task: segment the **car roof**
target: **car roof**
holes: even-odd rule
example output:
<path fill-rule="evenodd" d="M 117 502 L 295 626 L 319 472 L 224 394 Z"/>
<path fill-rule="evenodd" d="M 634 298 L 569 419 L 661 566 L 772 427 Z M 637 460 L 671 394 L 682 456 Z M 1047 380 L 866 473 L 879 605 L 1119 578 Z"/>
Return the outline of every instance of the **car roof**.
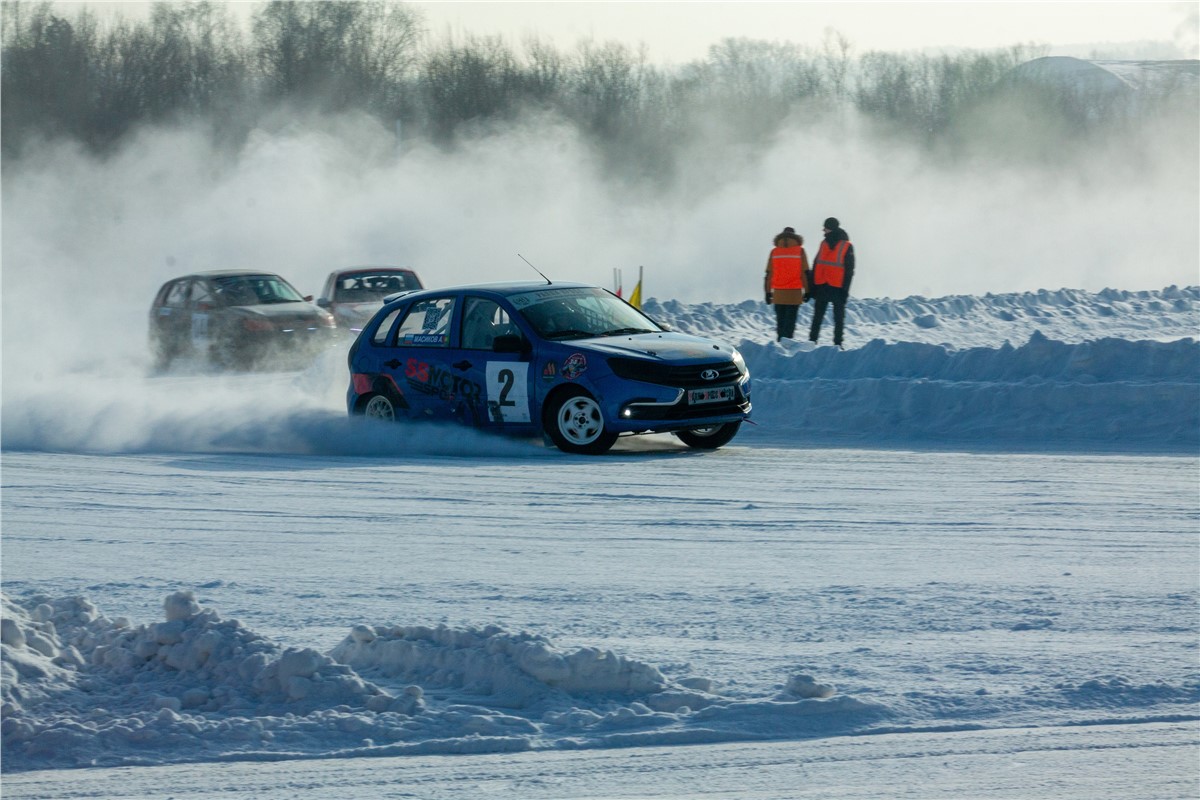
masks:
<path fill-rule="evenodd" d="M 264 270 L 230 269 L 225 270 L 219 270 L 201 271 L 179 276 L 169 280 L 173 281 L 190 278 L 203 278 L 208 279 L 226 277 L 253 276 L 261 276 L 282 277 L 275 273 Z"/>
<path fill-rule="evenodd" d="M 590 284 L 571 282 L 561 282 L 549 283 L 541 281 L 523 281 L 517 282 L 509 281 L 505 282 L 467 284 L 437 288 L 430 288 L 409 292 L 406 296 L 453 293 L 468 291 L 476 291 L 495 294 L 507 297 L 512 295 L 525 293 L 538 290 L 557 289 L 600 288 Z"/>
<path fill-rule="evenodd" d="M 394 272 L 415 274 L 415 269 L 408 267 L 402 267 L 387 265 L 359 265 L 335 270 L 330 274 L 339 275 L 352 274 L 362 272 Z"/>

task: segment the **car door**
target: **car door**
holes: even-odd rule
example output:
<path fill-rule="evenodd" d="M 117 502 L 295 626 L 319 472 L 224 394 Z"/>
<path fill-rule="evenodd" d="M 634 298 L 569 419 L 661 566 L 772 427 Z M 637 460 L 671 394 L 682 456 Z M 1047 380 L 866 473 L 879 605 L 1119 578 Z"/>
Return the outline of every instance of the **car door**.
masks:
<path fill-rule="evenodd" d="M 189 333 L 190 319 L 187 313 L 187 298 L 191 280 L 186 278 L 176 280 L 168 284 L 162 295 L 162 303 L 158 307 L 154 322 L 156 336 L 161 353 L 168 357 L 187 353 L 190 348 L 190 337 Z"/>
<path fill-rule="evenodd" d="M 524 343 L 526 338 L 507 310 L 494 299 L 468 294 L 463 297 L 457 340 L 459 347 L 452 367 L 461 373 L 466 382 L 478 388 L 478 402 L 472 411 L 475 424 L 491 427 L 523 427 L 532 424 L 529 346 L 517 345 L 517 349 L 511 349 L 518 341 Z M 496 339 L 505 336 L 501 341 L 501 350 L 496 350 Z"/>
<path fill-rule="evenodd" d="M 414 419 L 446 419 L 455 417 L 459 409 L 477 404 L 482 388 L 471 384 L 462 378 L 461 371 L 453 367 L 457 350 L 451 347 L 452 324 L 458 299 L 454 294 L 418 299 L 403 310 L 393 332 L 388 333 L 387 351 L 380 367 L 384 376 L 391 379 L 402 395 L 407 406 L 402 412 Z"/>
<path fill-rule="evenodd" d="M 188 334 L 193 352 L 200 356 L 207 356 L 214 339 L 214 327 L 212 319 L 214 296 L 211 288 L 206 280 L 196 279 L 191 284 L 188 294 L 186 313 L 188 320 Z"/>

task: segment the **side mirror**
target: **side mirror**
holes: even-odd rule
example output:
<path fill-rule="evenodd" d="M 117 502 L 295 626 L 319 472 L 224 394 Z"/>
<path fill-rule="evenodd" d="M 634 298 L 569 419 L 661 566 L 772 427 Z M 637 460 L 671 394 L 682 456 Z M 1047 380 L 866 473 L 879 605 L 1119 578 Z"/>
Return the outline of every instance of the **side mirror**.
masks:
<path fill-rule="evenodd" d="M 526 343 L 523 337 L 518 335 L 501 335 L 495 337 L 493 341 L 492 352 L 505 353 L 521 353 L 526 351 Z"/>
<path fill-rule="evenodd" d="M 316 305 L 321 308 L 328 308 L 331 304 L 329 300 L 324 297 L 322 297 L 316 300 Z"/>

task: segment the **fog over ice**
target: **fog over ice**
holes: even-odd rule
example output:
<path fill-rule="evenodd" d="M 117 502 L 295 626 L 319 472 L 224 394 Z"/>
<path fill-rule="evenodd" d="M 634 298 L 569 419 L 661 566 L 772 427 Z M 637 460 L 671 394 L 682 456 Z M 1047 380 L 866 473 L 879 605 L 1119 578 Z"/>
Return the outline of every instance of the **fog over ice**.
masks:
<path fill-rule="evenodd" d="M 1058 287 L 1131 290 L 1195 284 L 1198 204 L 1196 154 L 1167 144 L 1148 152 L 1071 152 L 1067 166 L 1003 165 L 1000 158 L 947 165 L 912 146 L 885 142 L 845 117 L 846 131 L 794 127 L 764 153 L 694 150 L 671 186 L 636 185 L 609 175 L 598 157 L 566 125 L 521 125 L 464 143 L 455 153 L 404 141 L 369 119 L 346 116 L 258 131 L 236 157 L 214 147 L 205 133 L 179 128 L 144 130 L 116 154 L 102 160 L 60 143 L 6 165 L 3 187 L 3 345 L 5 446 L 120 451 L 175 449 L 391 452 L 395 443 L 347 430 L 341 418 L 346 370 L 340 350 L 301 377 L 228 380 L 211 376 L 147 381 L 147 312 L 156 289 L 169 278 L 199 269 L 253 268 L 279 272 L 306 294 L 317 294 L 329 270 L 357 263 L 413 265 L 429 286 L 535 277 L 518 252 L 552 278 L 611 285 L 614 267 L 623 270 L 626 293 L 644 264 L 646 298 L 702 304 L 760 303 L 762 269 L 772 236 L 785 224 L 798 228 L 814 253 L 823 217 L 837 214 L 855 240 L 860 265 L 853 289 L 855 297 L 1004 293 Z M 852 304 L 852 348 L 877 335 L 901 342 L 912 325 L 853 330 L 864 300 Z M 755 339 L 690 323 L 688 332 Z M 1019 346 L 1037 326 L 1025 325 L 1008 337 Z M 772 339 L 772 323 L 763 318 L 760 341 Z"/>
<path fill-rule="evenodd" d="M 856 243 L 860 266 L 853 293 L 861 297 L 998 293 L 1042 289 L 1151 289 L 1194 283 L 1200 241 L 1196 154 L 1186 141 L 1172 144 L 1166 133 L 1150 152 L 1116 148 L 1086 154 L 1065 146 L 1069 166 L 1053 167 L 979 159 L 939 163 L 911 145 L 883 142 L 846 117 L 844 125 L 792 128 L 762 154 L 697 149 L 680 159 L 682 173 L 672 187 L 656 191 L 611 179 L 593 153 L 565 125 L 525 125 L 466 143 L 452 154 L 413 141 L 397 148 L 394 133 L 366 119 L 346 117 L 257 132 L 237 157 L 215 150 L 206 136 L 184 129 L 145 130 L 111 158 L 94 159 L 65 144 L 5 165 L 3 263 L 5 362 L 14 365 L 28 355 L 42 367 L 96 366 L 102 341 L 107 362 L 144 357 L 146 313 L 160 283 L 186 271 L 236 267 L 278 271 L 305 294 L 317 293 L 327 272 L 357 262 L 412 265 L 430 285 L 535 277 L 518 252 L 552 278 L 611 285 L 614 267 L 623 270 L 628 292 L 640 264 L 646 271 L 646 296 L 690 302 L 736 302 L 761 295 L 761 273 L 773 234 L 787 224 L 803 233 L 814 251 L 824 217 L 838 215 Z M 69 294 L 73 313 L 46 326 L 48 315 Z"/>

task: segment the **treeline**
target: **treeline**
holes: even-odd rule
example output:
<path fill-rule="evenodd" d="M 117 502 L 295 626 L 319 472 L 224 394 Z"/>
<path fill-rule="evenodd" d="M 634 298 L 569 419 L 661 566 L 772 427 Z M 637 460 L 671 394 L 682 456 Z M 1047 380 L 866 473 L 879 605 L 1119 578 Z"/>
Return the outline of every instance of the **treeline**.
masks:
<path fill-rule="evenodd" d="M 144 123 L 201 122 L 222 142 L 235 149 L 255 128 L 308 113 L 363 113 L 377 119 L 407 142 L 422 139 L 445 147 L 499 125 L 538 115 L 571 125 L 618 170 L 664 179 L 691 141 L 730 147 L 761 145 L 788 124 L 835 122 L 846 109 L 856 109 L 870 123 L 945 150 L 968 148 L 979 138 L 1003 136 L 995 124 L 1014 103 L 1012 92 L 998 96 L 1009 69 L 1045 53 L 1032 46 L 940 56 L 872 52 L 856 56 L 850 43 L 832 31 L 812 47 L 729 38 L 714 45 L 704 60 L 673 68 L 654 66 L 644 49 L 616 42 L 585 42 L 565 50 L 537 38 L 515 45 L 495 37 L 429 38 L 417 10 L 397 2 L 270 2 L 257 7 L 248 26 L 222 2 L 155 3 L 147 19 L 100 18 L 86 9 L 61 17 L 51 4 L 3 0 L 2 145 L 4 158 L 18 157 L 33 142 L 68 136 L 103 154 Z M 1085 110 L 1041 90 L 1019 98 L 1021 123 L 1080 130 L 1098 124 Z"/>

